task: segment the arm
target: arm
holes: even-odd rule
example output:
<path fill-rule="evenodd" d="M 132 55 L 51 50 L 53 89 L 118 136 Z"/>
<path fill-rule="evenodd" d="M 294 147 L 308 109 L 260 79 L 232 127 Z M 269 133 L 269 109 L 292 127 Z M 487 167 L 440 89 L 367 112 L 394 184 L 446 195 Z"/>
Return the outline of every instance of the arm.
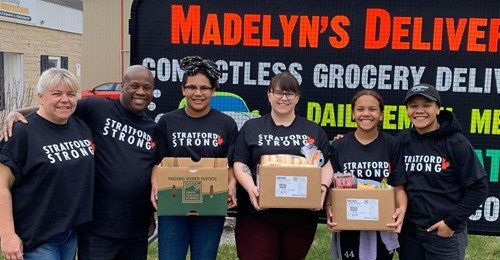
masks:
<path fill-rule="evenodd" d="M 235 176 L 234 169 L 233 167 L 229 167 L 228 172 L 228 210 L 237 206 L 236 191 L 236 187 L 237 181 Z"/>
<path fill-rule="evenodd" d="M 330 187 L 332 183 L 333 179 L 333 169 L 331 164 L 329 160 L 322 166 L 321 173 L 322 177 L 321 178 L 321 184 L 322 182 L 321 189 L 321 203 L 322 209 L 328 192 L 328 188 L 326 187 Z"/>
<path fill-rule="evenodd" d="M 2 252 L 6 259 L 22 259 L 23 251 L 23 245 L 21 240 L 15 232 L 13 215 L 12 202 L 12 198 L 11 194 L 10 189 L 14 183 L 15 178 L 12 174 L 11 170 L 6 166 L 0 163 L 0 236 L 1 246 Z"/>
<path fill-rule="evenodd" d="M 246 190 L 249 195 L 250 200 L 252 204 L 256 210 L 261 210 L 258 203 L 259 191 L 257 186 L 255 186 L 250 168 L 245 164 L 240 162 L 234 162 L 234 166 L 233 166 L 236 179 L 241 186 Z"/>
<path fill-rule="evenodd" d="M 3 138 L 6 142 L 11 136 L 12 138 L 12 129 L 15 122 L 20 121 L 26 124 L 28 123 L 24 116 L 28 114 L 37 110 L 39 108 L 32 106 L 34 107 L 21 108 L 10 112 L 7 117 L 5 123 L 5 124 L 1 134 L 0 132 L 0 140 Z"/>
<path fill-rule="evenodd" d="M 157 210 L 158 205 L 157 204 L 158 198 L 157 194 L 158 188 L 158 176 L 159 166 L 157 165 L 155 165 L 152 170 L 151 177 L 151 192 L 150 199 L 155 209 Z"/>
<path fill-rule="evenodd" d="M 465 195 L 458 206 L 454 209 L 449 217 L 435 224 L 428 229 L 428 231 L 432 231 L 438 228 L 438 235 L 443 237 L 452 236 L 457 227 L 461 224 L 467 221 L 468 217 L 473 214 L 476 209 L 483 203 L 488 193 L 488 189 L 487 178 L 483 177 L 468 187 Z"/>
<path fill-rule="evenodd" d="M 392 227 L 395 228 L 395 233 L 400 233 L 401 231 L 402 226 L 407 206 L 408 201 L 406 191 L 405 193 L 404 187 L 403 185 L 399 185 L 394 187 L 395 201 L 395 211 L 393 215 L 394 220 L 396 221 L 393 223 L 387 224 L 388 227 Z"/>

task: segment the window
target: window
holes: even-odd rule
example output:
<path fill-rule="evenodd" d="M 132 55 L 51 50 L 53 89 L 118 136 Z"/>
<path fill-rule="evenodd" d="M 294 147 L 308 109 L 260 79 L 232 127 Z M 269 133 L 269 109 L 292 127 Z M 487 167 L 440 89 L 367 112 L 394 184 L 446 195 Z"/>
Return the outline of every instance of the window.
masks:
<path fill-rule="evenodd" d="M 54 56 L 42 55 L 41 58 L 41 73 L 46 70 L 53 67 L 57 68 L 61 68 L 68 69 L 68 57 L 58 56 Z"/>

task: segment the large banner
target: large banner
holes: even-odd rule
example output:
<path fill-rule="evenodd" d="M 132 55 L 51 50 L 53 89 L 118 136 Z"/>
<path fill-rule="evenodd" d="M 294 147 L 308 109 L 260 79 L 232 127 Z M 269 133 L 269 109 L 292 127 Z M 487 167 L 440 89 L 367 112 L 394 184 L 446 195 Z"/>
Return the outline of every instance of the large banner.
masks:
<path fill-rule="evenodd" d="M 376 89 L 385 99 L 383 130 L 394 133 L 410 126 L 403 100 L 408 88 L 417 83 L 434 84 L 440 92 L 444 109 L 452 110 L 457 116 L 474 147 L 488 174 L 490 192 L 488 198 L 470 219 L 470 233 L 500 235 L 500 192 L 499 177 L 500 153 L 500 2 L 460 0 L 429 1 L 355 0 L 300 1 L 296 0 L 214 0 L 182 1 L 136 0 L 133 4 L 130 24 L 131 44 L 131 64 L 143 64 L 151 69 L 155 76 L 156 90 L 148 113 L 154 118 L 183 106 L 180 83 L 183 76 L 178 63 L 183 56 L 196 55 L 216 61 L 222 72 L 220 86 L 211 102 L 214 107 L 234 117 L 240 127 L 245 120 L 271 112 L 265 92 L 272 76 L 281 71 L 288 70 L 299 80 L 303 92 L 298 107 L 298 114 L 304 116 L 322 126 L 330 137 L 353 130 L 356 124 L 352 121 L 350 100 L 357 90 Z"/>

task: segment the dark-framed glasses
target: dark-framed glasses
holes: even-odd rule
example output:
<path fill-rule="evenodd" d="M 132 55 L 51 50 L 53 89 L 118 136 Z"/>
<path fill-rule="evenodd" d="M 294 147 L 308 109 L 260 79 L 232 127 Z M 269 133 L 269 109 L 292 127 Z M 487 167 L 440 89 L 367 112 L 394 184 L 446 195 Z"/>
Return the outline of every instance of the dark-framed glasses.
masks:
<path fill-rule="evenodd" d="M 287 99 L 290 100 L 294 99 L 297 95 L 297 93 L 291 92 L 275 91 L 271 91 L 272 95 L 277 99 L 281 99 L 284 96 L 286 96 Z"/>
<path fill-rule="evenodd" d="M 193 93 L 197 92 L 198 90 L 203 94 L 207 94 L 213 91 L 213 87 L 207 86 L 203 86 L 199 87 L 192 85 L 188 85 L 183 87 L 185 91 L 187 91 Z"/>

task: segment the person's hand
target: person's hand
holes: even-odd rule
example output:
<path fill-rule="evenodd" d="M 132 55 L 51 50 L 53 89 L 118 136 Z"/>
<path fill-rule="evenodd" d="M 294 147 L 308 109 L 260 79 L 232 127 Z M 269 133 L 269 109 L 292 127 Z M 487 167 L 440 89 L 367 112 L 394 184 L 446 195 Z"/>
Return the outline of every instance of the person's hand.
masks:
<path fill-rule="evenodd" d="M 24 123 L 24 124 L 28 124 L 28 122 L 24 116 L 20 113 L 16 111 L 11 111 L 8 115 L 6 119 L 4 128 L 0 134 L 0 140 L 3 139 L 7 142 L 10 137 L 12 137 L 12 131 L 14 123 L 20 121 Z"/>
<path fill-rule="evenodd" d="M 237 206 L 236 191 L 236 181 L 232 182 L 231 181 L 228 185 L 228 204 L 227 208 L 229 209 L 233 208 Z"/>
<path fill-rule="evenodd" d="M 400 233 L 401 231 L 404 218 L 405 214 L 405 210 L 404 210 L 400 208 L 396 208 L 394 213 L 392 217 L 396 220 L 394 221 L 396 222 L 388 224 L 385 226 L 395 228 L 394 233 Z"/>
<path fill-rule="evenodd" d="M 338 134 L 333 138 L 333 142 L 334 141 L 338 140 L 344 137 L 342 134 Z"/>
<path fill-rule="evenodd" d="M 156 220 L 154 216 L 155 215 L 151 215 L 150 219 L 150 223 L 148 233 L 148 237 L 149 237 L 153 236 L 156 229 Z"/>
<path fill-rule="evenodd" d="M 7 235 L 1 238 L 1 246 L 2 252 L 6 260 L 22 260 L 23 258 L 23 245 L 22 240 L 16 235 L 18 234 L 14 234 L 10 235 Z"/>
<path fill-rule="evenodd" d="M 255 209 L 259 211 L 262 210 L 259 206 L 258 200 L 259 194 L 259 190 L 257 186 L 254 186 L 250 188 L 251 189 L 246 191 L 248 192 L 251 204 L 253 205 Z"/>
<path fill-rule="evenodd" d="M 158 170 L 159 170 L 158 166 L 154 166 L 152 170 L 151 177 L 151 190 L 150 199 L 155 209 L 158 210 L 158 202 L 157 204 L 158 198 L 158 194 L 157 196 L 158 188 Z"/>
<path fill-rule="evenodd" d="M 441 237 L 449 237 L 453 236 L 454 232 L 452 229 L 447 226 L 443 220 L 442 220 L 437 223 L 433 225 L 426 230 L 429 232 L 431 232 L 437 229 L 437 235 Z"/>
<path fill-rule="evenodd" d="M 327 226 L 329 231 L 336 232 L 332 229 L 338 224 L 335 222 L 334 221 L 333 210 L 333 206 L 331 204 L 327 204 L 326 206 L 326 210 Z"/>

